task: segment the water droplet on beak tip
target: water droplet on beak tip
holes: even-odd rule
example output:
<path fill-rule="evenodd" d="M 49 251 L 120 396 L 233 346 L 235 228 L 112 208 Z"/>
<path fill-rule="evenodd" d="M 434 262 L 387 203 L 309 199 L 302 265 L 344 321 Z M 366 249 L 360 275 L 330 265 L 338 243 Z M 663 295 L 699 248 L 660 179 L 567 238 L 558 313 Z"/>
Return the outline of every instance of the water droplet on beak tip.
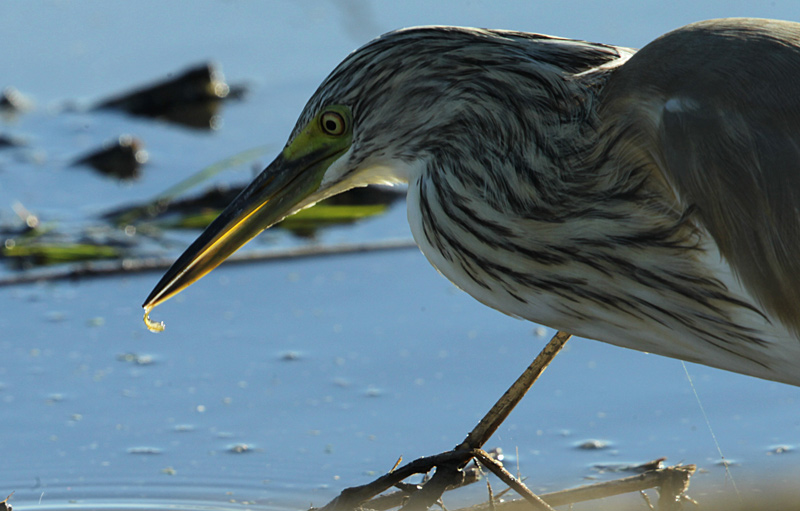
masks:
<path fill-rule="evenodd" d="M 149 316 L 151 308 L 146 306 L 144 314 L 144 321 L 149 331 L 156 333 L 161 332 L 165 329 L 165 323 L 162 321 L 155 321 L 151 320 Z"/>

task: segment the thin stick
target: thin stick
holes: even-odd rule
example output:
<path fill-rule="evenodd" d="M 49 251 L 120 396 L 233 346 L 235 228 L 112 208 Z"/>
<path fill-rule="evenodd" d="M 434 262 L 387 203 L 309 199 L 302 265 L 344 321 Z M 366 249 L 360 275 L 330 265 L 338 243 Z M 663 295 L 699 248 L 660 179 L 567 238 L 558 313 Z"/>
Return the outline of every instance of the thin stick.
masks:
<path fill-rule="evenodd" d="M 544 500 L 530 491 L 527 487 L 504 468 L 502 464 L 492 458 L 483 449 L 475 449 L 473 452 L 474 457 L 485 467 L 492 472 L 505 483 L 524 498 L 535 510 L 548 511 L 556 511 L 550 506 Z"/>
<path fill-rule="evenodd" d="M 688 487 L 689 480 L 696 470 L 696 465 L 680 465 L 649 470 L 641 474 L 611 481 L 592 484 L 570 489 L 540 495 L 539 497 L 551 506 L 556 507 L 605 498 L 644 490 L 652 488 L 672 489 L 678 487 L 684 490 Z M 530 508 L 528 502 L 523 500 L 515 500 L 495 504 L 496 511 L 522 511 Z M 486 504 L 467 508 L 471 511 L 479 511 L 489 509 Z M 673 495 L 672 499 L 676 499 L 675 494 L 668 491 L 666 493 Z"/>
<path fill-rule="evenodd" d="M 646 472 L 642 474 L 612 481 L 570 489 L 542 496 L 550 505 L 559 506 L 568 503 L 574 503 L 628 493 L 661 486 L 674 484 L 675 479 L 679 479 L 688 485 L 689 478 L 696 470 L 695 465 L 686 465 L 658 469 Z"/>
<path fill-rule="evenodd" d="M 0 287 L 19 285 L 50 281 L 72 280 L 114 276 L 122 274 L 162 271 L 170 267 L 174 261 L 174 258 L 144 257 L 142 258 L 128 258 L 111 261 L 93 261 L 73 264 L 55 269 L 32 270 L 21 274 L 0 278 Z M 399 239 L 388 239 L 373 242 L 334 244 L 322 246 L 312 245 L 294 248 L 250 250 L 232 256 L 226 260 L 226 264 L 247 263 L 358 253 L 409 249 L 417 247 L 413 240 Z"/>
<path fill-rule="evenodd" d="M 351 510 L 356 508 L 376 495 L 394 486 L 409 477 L 415 474 L 427 473 L 435 467 L 441 467 L 448 464 L 468 462 L 472 455 L 467 451 L 448 451 L 437 455 L 419 458 L 388 473 L 365 485 L 347 488 L 341 491 L 340 495 L 319 510 L 324 511 L 334 511 Z"/>
<path fill-rule="evenodd" d="M 455 450 L 469 450 L 481 448 L 507 417 L 570 338 L 571 334 L 562 331 L 558 331 L 531 364 L 497 402 Z"/>

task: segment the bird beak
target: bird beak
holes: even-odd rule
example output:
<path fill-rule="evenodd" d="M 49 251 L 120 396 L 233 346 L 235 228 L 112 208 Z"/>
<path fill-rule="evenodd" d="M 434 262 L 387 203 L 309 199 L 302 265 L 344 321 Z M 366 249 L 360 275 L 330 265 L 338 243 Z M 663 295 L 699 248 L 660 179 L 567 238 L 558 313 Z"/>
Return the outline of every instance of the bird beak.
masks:
<path fill-rule="evenodd" d="M 143 305 L 146 311 L 174 296 L 211 271 L 237 250 L 265 229 L 293 213 L 315 202 L 314 198 L 326 169 L 347 150 L 324 144 L 306 144 L 298 150 L 293 144 L 285 149 L 205 230 L 174 263 L 154 288 Z"/>

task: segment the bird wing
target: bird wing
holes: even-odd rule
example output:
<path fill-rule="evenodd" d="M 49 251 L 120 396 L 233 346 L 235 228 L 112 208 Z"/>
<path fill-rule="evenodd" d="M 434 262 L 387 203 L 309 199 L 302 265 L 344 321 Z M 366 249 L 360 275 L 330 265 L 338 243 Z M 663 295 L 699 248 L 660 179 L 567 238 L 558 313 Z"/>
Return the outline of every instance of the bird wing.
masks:
<path fill-rule="evenodd" d="M 800 23 L 753 19 L 727 19 L 701 22 L 670 32 L 640 50 L 610 78 L 605 90 L 605 117 L 636 131 L 639 150 L 647 152 L 660 179 L 667 182 L 684 205 L 692 207 L 745 287 L 769 312 L 796 333 L 800 333 Z"/>

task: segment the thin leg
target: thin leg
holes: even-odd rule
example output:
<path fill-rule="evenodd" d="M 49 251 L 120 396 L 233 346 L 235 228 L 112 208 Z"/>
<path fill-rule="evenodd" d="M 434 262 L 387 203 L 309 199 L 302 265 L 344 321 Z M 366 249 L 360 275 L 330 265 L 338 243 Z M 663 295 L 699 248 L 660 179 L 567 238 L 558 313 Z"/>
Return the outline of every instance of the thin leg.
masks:
<path fill-rule="evenodd" d="M 437 501 L 448 487 L 456 485 L 463 476 L 463 469 L 507 417 L 562 348 L 572 335 L 559 330 L 531 364 L 497 402 L 456 449 L 430 457 L 419 459 L 398 468 L 368 484 L 343 490 L 339 496 L 318 511 L 338 511 L 355 509 L 368 500 L 414 474 L 426 473 L 436 467 L 434 475 L 422 488 L 412 494 L 404 506 L 402 510 L 426 510 Z M 546 504 L 541 503 L 543 509 L 547 509 Z"/>
<path fill-rule="evenodd" d="M 515 382 L 495 404 L 466 438 L 456 449 L 461 450 L 468 450 L 481 448 L 507 417 L 562 348 L 572 335 L 559 330 L 535 359 Z"/>
<path fill-rule="evenodd" d="M 530 365 L 495 404 L 466 438 L 453 452 L 469 452 L 480 449 L 507 417 L 570 338 L 571 334 L 559 330 Z M 448 487 L 456 485 L 463 476 L 463 469 L 473 456 L 469 456 L 460 461 L 454 461 L 437 465 L 435 474 L 421 489 L 412 495 L 403 507 L 403 511 L 417 511 L 426 510 L 437 501 Z M 538 509 L 549 509 L 548 505 L 540 501 Z"/>

